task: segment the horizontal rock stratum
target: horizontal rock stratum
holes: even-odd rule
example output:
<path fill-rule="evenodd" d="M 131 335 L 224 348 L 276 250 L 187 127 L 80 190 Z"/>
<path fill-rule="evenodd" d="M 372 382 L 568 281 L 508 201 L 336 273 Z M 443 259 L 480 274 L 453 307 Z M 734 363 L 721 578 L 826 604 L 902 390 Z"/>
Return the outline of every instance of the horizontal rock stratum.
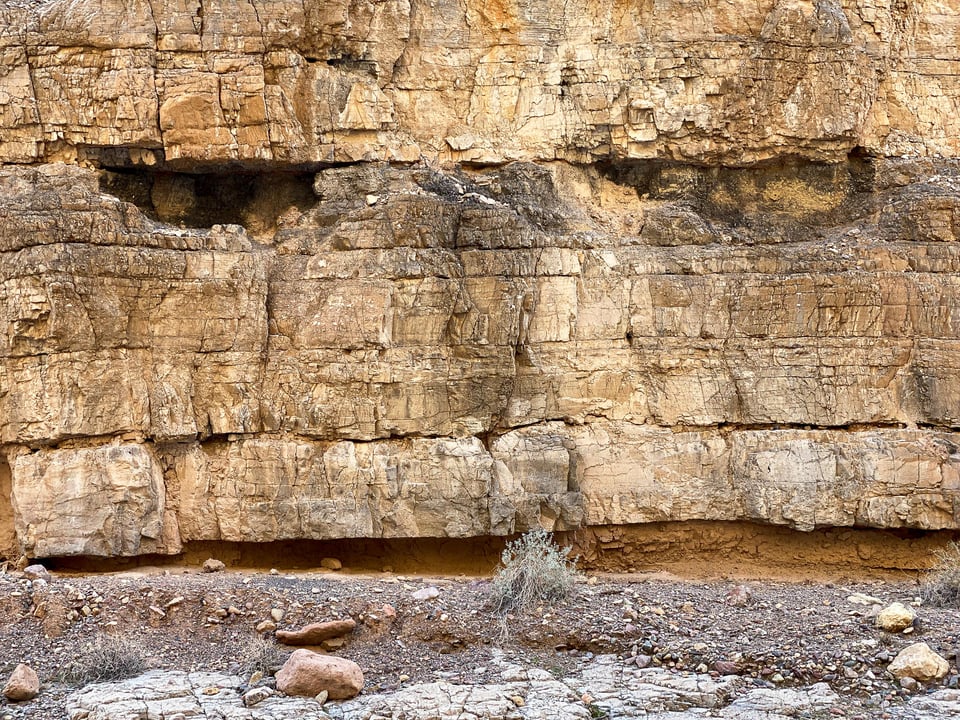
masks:
<path fill-rule="evenodd" d="M 960 21 L 954 1 L 795 0 L 719 1 L 651 0 L 550 2 L 543 0 L 380 0 L 71 0 L 1 0 L 0 43 L 4 71 L 0 84 L 0 160 L 11 163 L 98 157 L 108 163 L 168 163 L 182 167 L 238 161 L 289 165 L 378 159 L 403 162 L 426 158 L 490 164 L 514 160 L 565 160 L 580 163 L 626 158 L 668 158 L 696 163 L 749 162 L 789 155 L 836 161 L 857 145 L 881 155 L 955 154 L 960 147 L 955 39 Z"/>
<path fill-rule="evenodd" d="M 389 0 L 382 2 L 0 0 L 0 476 L 0 550 L 10 556 L 177 554 L 187 541 L 503 536 L 540 525 L 554 529 L 681 520 L 747 520 L 795 527 L 960 528 L 960 164 L 959 6 L 953 2 L 570 3 Z"/>

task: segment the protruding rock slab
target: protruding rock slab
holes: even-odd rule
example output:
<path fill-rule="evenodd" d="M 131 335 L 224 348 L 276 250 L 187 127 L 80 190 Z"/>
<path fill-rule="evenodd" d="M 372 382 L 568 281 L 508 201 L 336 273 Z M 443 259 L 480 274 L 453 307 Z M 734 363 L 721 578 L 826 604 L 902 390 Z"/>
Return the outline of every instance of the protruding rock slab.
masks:
<path fill-rule="evenodd" d="M 276 631 L 276 637 L 277 641 L 287 645 L 301 646 L 310 645 L 317 645 L 326 640 L 341 637 L 353 631 L 357 623 L 351 619 L 346 619 L 309 624 L 296 631 Z"/>
<path fill-rule="evenodd" d="M 362 670 L 355 662 L 339 657 L 318 654 L 306 649 L 300 649 L 295 651 L 276 675 L 278 689 L 285 694 L 290 695 L 313 697 L 326 690 L 330 699 L 337 700 L 349 699 L 359 694 L 363 687 L 364 681 Z"/>

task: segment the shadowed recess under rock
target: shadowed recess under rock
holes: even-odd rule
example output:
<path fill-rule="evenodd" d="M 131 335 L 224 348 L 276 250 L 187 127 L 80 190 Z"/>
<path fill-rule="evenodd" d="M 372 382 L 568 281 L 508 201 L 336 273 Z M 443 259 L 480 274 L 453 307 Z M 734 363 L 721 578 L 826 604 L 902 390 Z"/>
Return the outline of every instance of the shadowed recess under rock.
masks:
<path fill-rule="evenodd" d="M 847 160 L 834 163 L 818 163 L 791 156 L 743 167 L 711 166 L 670 162 L 660 160 L 607 162 L 597 164 L 601 174 L 617 183 L 634 189 L 642 200 L 672 202 L 689 209 L 691 218 L 699 216 L 722 227 L 753 229 L 766 234 L 767 241 L 780 235 L 786 241 L 793 233 L 820 228 L 827 228 L 856 220 L 870 211 L 867 195 L 876 189 L 874 159 L 852 152 Z"/>
<path fill-rule="evenodd" d="M 556 543 L 573 546 L 570 555 L 583 571 L 639 574 L 662 573 L 683 578 L 766 578 L 792 581 L 846 578 L 852 580 L 877 579 L 903 580 L 929 568 L 937 552 L 959 536 L 956 531 L 931 532 L 856 528 L 828 528 L 807 532 L 753 523 L 692 521 L 593 527 L 555 534 Z M 60 572 L 111 572 L 144 567 L 199 567 L 209 557 L 221 558 L 231 570 L 248 571 L 274 567 L 282 572 L 316 570 L 321 558 L 337 558 L 343 566 L 338 575 L 390 573 L 489 576 L 498 565 L 509 537 L 350 539 L 322 541 L 295 540 L 267 543 L 189 542 L 178 555 L 149 555 L 127 558 L 62 557 L 45 559 L 46 567 Z"/>
<path fill-rule="evenodd" d="M 242 225 L 255 239 L 270 239 L 284 220 L 293 221 L 318 202 L 311 189 L 314 174 L 290 172 L 227 172 L 187 173 L 126 169 L 105 169 L 100 171 L 100 189 L 135 205 L 151 217 L 165 223 L 194 228 L 209 228 L 214 225 Z"/>

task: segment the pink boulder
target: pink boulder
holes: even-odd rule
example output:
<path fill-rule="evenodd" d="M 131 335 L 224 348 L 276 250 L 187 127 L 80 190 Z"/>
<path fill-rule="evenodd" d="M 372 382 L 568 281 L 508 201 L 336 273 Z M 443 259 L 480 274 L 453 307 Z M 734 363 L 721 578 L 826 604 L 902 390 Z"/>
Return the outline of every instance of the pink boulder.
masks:
<path fill-rule="evenodd" d="M 343 658 L 315 653 L 306 649 L 299 649 L 294 652 L 276 675 L 277 689 L 288 695 L 313 697 L 326 690 L 330 699 L 335 700 L 349 699 L 359 694 L 365 684 L 361 668 L 354 662 Z"/>
<path fill-rule="evenodd" d="M 30 700 L 38 695 L 40 688 L 40 684 L 39 679 L 35 671 L 30 667 L 24 664 L 18 664 L 3 688 L 2 693 L 8 700 L 16 702 Z"/>

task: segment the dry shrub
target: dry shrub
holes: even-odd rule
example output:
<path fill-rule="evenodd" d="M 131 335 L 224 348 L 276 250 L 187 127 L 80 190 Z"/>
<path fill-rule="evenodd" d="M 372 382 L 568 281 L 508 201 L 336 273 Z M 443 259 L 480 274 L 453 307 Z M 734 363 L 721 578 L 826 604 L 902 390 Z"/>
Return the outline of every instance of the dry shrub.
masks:
<path fill-rule="evenodd" d="M 578 576 L 575 566 L 575 560 L 569 558 L 571 547 L 559 548 L 545 530 L 539 529 L 527 533 L 515 540 L 508 543 L 501 556 L 501 565 L 496 572 L 491 585 L 491 603 L 496 611 L 503 613 L 515 609 L 526 613 L 544 603 L 562 599 L 568 595 Z"/>
<path fill-rule="evenodd" d="M 937 560 L 933 567 L 926 573 L 921 583 L 921 596 L 924 602 L 936 607 L 945 607 L 960 608 L 960 545 L 956 542 L 952 542 L 937 552 Z"/>
<path fill-rule="evenodd" d="M 95 682 L 115 681 L 137 676 L 146 670 L 143 647 L 136 641 L 128 637 L 112 635 L 99 635 L 94 642 L 83 647 L 78 653 L 76 658 L 65 666 L 59 675 L 59 679 L 66 683 L 74 685 L 84 685 Z"/>
<path fill-rule="evenodd" d="M 273 675 L 284 663 L 289 653 L 281 649 L 276 642 L 261 635 L 257 635 L 250 638 L 238 653 L 238 660 L 240 664 L 241 672 L 246 678 L 257 672 L 267 675 Z"/>

